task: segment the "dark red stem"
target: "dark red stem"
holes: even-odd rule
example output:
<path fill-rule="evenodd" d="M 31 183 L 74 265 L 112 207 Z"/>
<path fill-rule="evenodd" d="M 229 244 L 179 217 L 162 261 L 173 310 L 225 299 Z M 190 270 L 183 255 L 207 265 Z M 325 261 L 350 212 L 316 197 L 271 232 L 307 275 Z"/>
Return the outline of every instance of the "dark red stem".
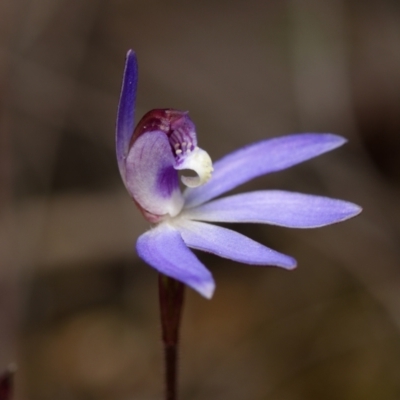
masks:
<path fill-rule="evenodd" d="M 165 366 L 165 400 L 177 400 L 177 388 L 178 350 L 179 330 L 184 298 L 184 285 L 180 282 L 160 274 L 159 277 L 159 296 L 163 346 L 164 344 Z"/>
<path fill-rule="evenodd" d="M 13 374 L 14 372 L 12 368 L 10 368 L 4 372 L 0 375 L 0 400 L 10 400 L 12 395 L 12 386 Z"/>

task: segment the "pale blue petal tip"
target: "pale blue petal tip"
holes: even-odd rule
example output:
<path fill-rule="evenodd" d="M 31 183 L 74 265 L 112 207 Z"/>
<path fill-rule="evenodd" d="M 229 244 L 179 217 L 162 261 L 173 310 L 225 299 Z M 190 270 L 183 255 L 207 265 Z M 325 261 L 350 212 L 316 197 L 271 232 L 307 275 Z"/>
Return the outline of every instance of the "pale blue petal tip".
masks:
<path fill-rule="evenodd" d="M 197 285 L 195 289 L 197 291 L 204 297 L 207 299 L 211 299 L 213 296 L 215 289 L 215 283 L 212 281 L 208 282 L 205 282 L 200 285 Z"/>
<path fill-rule="evenodd" d="M 288 256 L 288 264 L 280 266 L 283 268 L 288 270 L 292 270 L 296 268 L 297 268 L 297 260 L 293 258 Z"/>
<path fill-rule="evenodd" d="M 354 208 L 353 212 L 349 217 L 349 218 L 352 217 L 356 216 L 362 212 L 363 210 L 364 209 L 360 206 L 356 204 L 353 204 Z"/>

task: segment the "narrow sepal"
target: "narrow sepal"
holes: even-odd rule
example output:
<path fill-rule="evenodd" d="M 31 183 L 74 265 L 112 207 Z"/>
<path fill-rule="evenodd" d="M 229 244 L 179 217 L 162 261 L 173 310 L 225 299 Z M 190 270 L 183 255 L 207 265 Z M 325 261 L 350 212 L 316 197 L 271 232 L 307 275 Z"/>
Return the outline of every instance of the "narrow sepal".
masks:
<path fill-rule="evenodd" d="M 120 98 L 118 109 L 116 127 L 116 152 L 119 169 L 123 180 L 125 181 L 125 159 L 127 155 L 130 141 L 134 127 L 134 116 L 137 86 L 138 76 L 138 67 L 136 55 L 133 50 L 129 50 L 126 56 L 126 60 Z"/>
<path fill-rule="evenodd" d="M 321 134 L 307 133 L 305 134 L 295 134 L 266 140 L 247 146 L 229 154 L 215 163 L 212 179 L 202 186 L 195 188 L 190 188 L 185 191 L 186 207 L 190 208 L 203 203 L 224 193 L 256 177 L 272 172 L 282 170 L 317 156 L 334 149 L 340 146 L 346 142 L 345 138 L 332 134 Z"/>
<path fill-rule="evenodd" d="M 192 221 L 184 219 L 180 219 L 176 224 L 186 245 L 192 248 L 208 252 L 239 262 L 255 265 L 263 265 L 278 266 L 287 269 L 292 269 L 296 267 L 296 260 L 289 256 L 282 254 L 263 245 L 237 232 L 218 226 L 196 221 Z"/>
<path fill-rule="evenodd" d="M 270 191 L 256 191 L 230 196 L 207 203 L 193 209 L 186 210 L 184 216 L 191 219 L 214 222 L 241 222 L 262 223 L 294 228 L 315 228 L 339 222 L 353 217 L 361 212 L 361 207 L 355 204 L 346 201 L 324 197 L 284 191 L 272 190 Z"/>
<path fill-rule="evenodd" d="M 178 230 L 166 223 L 162 223 L 155 228 L 145 233 L 138 238 L 136 246 L 139 257 L 161 273 L 177 280 L 187 285 L 195 290 L 208 299 L 212 297 L 215 288 L 215 284 L 212 275 L 208 270 L 186 246 Z"/>

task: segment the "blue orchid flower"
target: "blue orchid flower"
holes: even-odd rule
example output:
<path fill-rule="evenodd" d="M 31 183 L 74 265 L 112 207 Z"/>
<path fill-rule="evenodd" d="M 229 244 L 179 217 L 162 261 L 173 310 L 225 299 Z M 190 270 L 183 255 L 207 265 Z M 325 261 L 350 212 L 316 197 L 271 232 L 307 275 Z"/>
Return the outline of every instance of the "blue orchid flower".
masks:
<path fill-rule="evenodd" d="M 127 55 L 117 120 L 116 137 L 116 150 L 119 169 L 126 188 L 146 219 L 152 224 L 152 228 L 138 238 L 136 246 L 138 254 L 144 261 L 161 273 L 186 284 L 207 298 L 211 298 L 215 288 L 215 282 L 209 270 L 203 265 L 189 248 L 200 250 L 246 264 L 276 266 L 291 270 L 296 267 L 296 260 L 269 248 L 237 232 L 209 223 L 261 223 L 294 228 L 316 228 L 346 220 L 360 213 L 362 208 L 350 202 L 324 197 L 278 190 L 264 190 L 238 194 L 216 199 L 221 195 L 254 178 L 268 173 L 282 170 L 337 148 L 346 142 L 345 138 L 332 134 L 317 134 L 311 133 L 297 134 L 260 141 L 229 154 L 212 165 L 209 155 L 198 147 L 195 127 L 187 112 L 170 109 L 156 109 L 146 114 L 134 130 L 134 112 L 138 75 L 136 54 L 131 50 Z M 197 176 L 182 176 L 182 182 L 187 188 L 181 192 L 178 170 L 194 170 Z"/>

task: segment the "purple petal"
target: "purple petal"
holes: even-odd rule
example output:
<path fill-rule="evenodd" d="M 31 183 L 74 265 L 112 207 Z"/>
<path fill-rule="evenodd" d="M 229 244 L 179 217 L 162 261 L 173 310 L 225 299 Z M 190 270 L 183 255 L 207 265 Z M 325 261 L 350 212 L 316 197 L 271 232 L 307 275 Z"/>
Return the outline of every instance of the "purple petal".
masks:
<path fill-rule="evenodd" d="M 177 171 L 173 168 L 175 160 L 167 136 L 162 131 L 152 131 L 140 136 L 134 143 L 129 152 L 126 162 L 126 187 L 137 203 L 144 209 L 154 215 L 162 215 L 169 214 L 173 216 L 177 215 L 180 211 L 183 205 L 183 199 L 180 191 Z"/>
<path fill-rule="evenodd" d="M 127 155 L 130 139 L 133 133 L 134 123 L 134 113 L 138 75 L 138 67 L 135 53 L 130 49 L 127 54 L 120 98 L 117 116 L 116 131 L 116 148 L 117 158 L 120 174 L 125 182 L 125 167 L 124 162 Z"/>
<path fill-rule="evenodd" d="M 179 230 L 186 245 L 192 248 L 212 253 L 225 258 L 244 263 L 256 265 L 270 265 L 279 266 L 288 269 L 292 269 L 296 267 L 296 262 L 293 258 L 275 251 L 247 237 L 232 230 L 209 224 L 200 222 L 181 219 L 176 225 Z"/>
<path fill-rule="evenodd" d="M 198 220 L 216 222 L 240 222 L 263 223 L 295 228 L 315 228 L 339 222 L 350 218 L 360 213 L 362 208 L 357 205 L 346 201 L 311 195 L 281 191 L 256 191 L 222 198 L 192 209 L 186 210 L 183 215 L 187 218 Z"/>
<path fill-rule="evenodd" d="M 345 138 L 332 134 L 318 134 L 309 133 L 305 134 L 297 134 L 265 140 L 248 146 L 229 154 L 214 164 L 214 171 L 211 180 L 203 186 L 185 190 L 185 199 L 186 207 L 194 207 L 218 196 L 256 177 L 275 171 L 279 171 L 312 158 L 334 149 L 340 146 L 346 142 Z"/>
<path fill-rule="evenodd" d="M 164 223 L 149 231 L 139 237 L 136 246 L 138 254 L 142 259 L 161 273 L 180 281 L 191 287 L 209 300 L 212 296 L 215 288 L 215 284 L 212 275 L 206 268 L 187 247 L 182 239 L 181 234 L 174 228 L 168 224 Z"/>

